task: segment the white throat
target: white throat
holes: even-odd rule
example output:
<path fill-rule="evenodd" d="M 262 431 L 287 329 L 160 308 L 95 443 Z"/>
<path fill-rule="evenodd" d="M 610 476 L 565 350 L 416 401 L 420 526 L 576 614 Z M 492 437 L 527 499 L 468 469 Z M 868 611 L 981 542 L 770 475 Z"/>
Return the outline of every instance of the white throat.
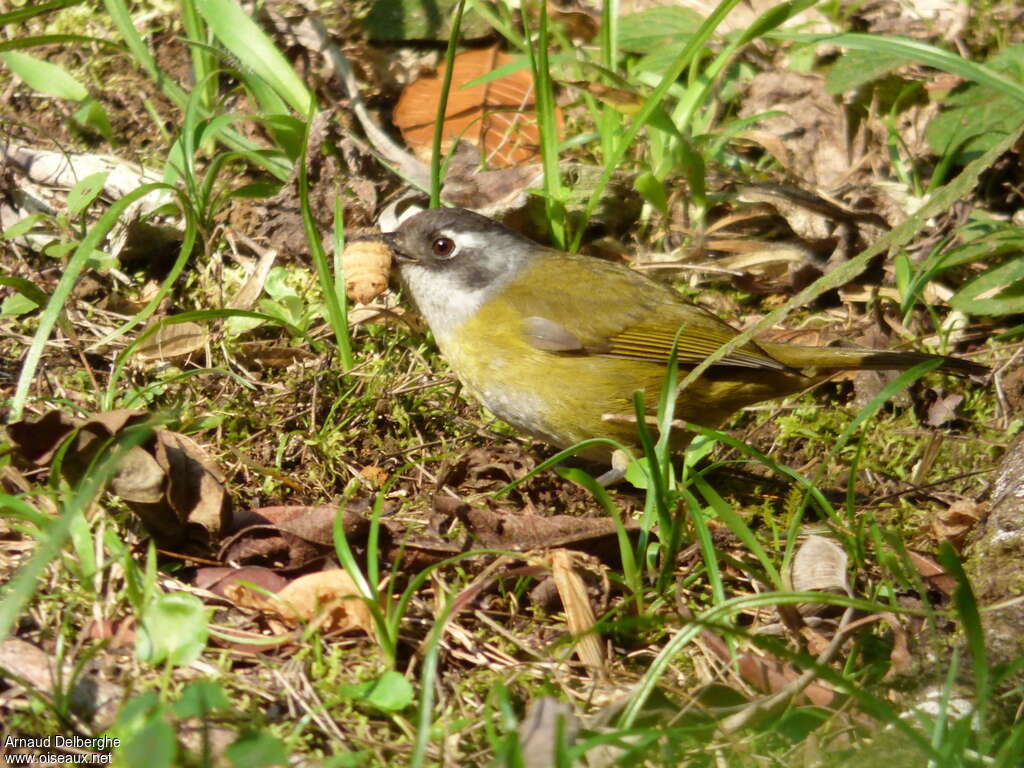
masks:
<path fill-rule="evenodd" d="M 433 333 L 439 345 L 444 346 L 453 333 L 476 314 L 495 289 L 494 285 L 473 289 L 452 290 L 451 282 L 443 275 L 435 273 L 428 269 L 417 265 L 406 265 L 402 270 L 402 277 L 416 304 Z"/>

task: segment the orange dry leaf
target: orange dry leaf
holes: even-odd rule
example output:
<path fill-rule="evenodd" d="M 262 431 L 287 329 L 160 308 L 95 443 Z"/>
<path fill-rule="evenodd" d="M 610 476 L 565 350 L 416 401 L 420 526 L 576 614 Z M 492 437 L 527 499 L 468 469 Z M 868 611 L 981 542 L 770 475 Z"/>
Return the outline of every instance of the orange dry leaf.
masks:
<path fill-rule="evenodd" d="M 291 624 L 302 622 L 318 623 L 326 632 L 336 631 L 347 632 L 360 629 L 373 637 L 374 631 L 370 612 L 351 576 L 343 569 L 331 569 L 305 575 L 297 578 L 271 597 L 251 589 L 240 582 L 225 586 L 224 594 L 236 604 L 255 608 L 276 614 L 285 622 Z"/>
<path fill-rule="evenodd" d="M 446 108 L 443 135 L 445 151 L 457 140 L 469 141 L 480 148 L 488 166 L 500 168 L 527 164 L 538 158 L 540 138 L 534 106 L 535 98 L 531 71 L 526 68 L 484 84 L 466 88 L 461 86 L 511 62 L 512 58 L 494 48 L 466 51 L 454 59 L 452 83 Z M 443 63 L 436 75 L 418 79 L 405 88 L 394 110 L 393 121 L 409 146 L 418 152 L 430 154 L 445 68 Z M 561 113 L 556 109 L 557 125 L 561 128 Z"/>
<path fill-rule="evenodd" d="M 387 288 L 392 259 L 391 249 L 381 240 L 359 240 L 347 243 L 342 255 L 342 263 L 345 280 L 346 293 L 350 299 L 365 304 L 382 294 Z"/>

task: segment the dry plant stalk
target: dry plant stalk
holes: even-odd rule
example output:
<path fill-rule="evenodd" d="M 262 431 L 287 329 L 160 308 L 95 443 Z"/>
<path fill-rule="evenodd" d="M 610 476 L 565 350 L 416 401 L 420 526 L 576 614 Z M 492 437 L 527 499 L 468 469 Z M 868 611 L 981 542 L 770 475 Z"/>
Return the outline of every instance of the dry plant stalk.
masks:
<path fill-rule="evenodd" d="M 604 651 L 599 634 L 595 631 L 596 619 L 587 592 L 586 585 L 575 570 L 573 553 L 565 549 L 556 549 L 550 553 L 547 559 L 552 570 L 552 575 L 566 614 L 568 628 L 574 640 L 577 655 L 586 666 L 601 676 L 605 675 L 605 664 Z"/>

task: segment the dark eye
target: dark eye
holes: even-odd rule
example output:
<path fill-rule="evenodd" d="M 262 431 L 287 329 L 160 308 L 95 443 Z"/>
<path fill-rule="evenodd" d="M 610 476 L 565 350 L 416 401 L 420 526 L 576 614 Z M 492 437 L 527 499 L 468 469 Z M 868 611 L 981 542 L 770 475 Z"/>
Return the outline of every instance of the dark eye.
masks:
<path fill-rule="evenodd" d="M 433 254 L 439 258 L 447 258 L 454 254 L 456 246 L 454 240 L 448 237 L 438 237 L 433 240 L 431 247 Z"/>

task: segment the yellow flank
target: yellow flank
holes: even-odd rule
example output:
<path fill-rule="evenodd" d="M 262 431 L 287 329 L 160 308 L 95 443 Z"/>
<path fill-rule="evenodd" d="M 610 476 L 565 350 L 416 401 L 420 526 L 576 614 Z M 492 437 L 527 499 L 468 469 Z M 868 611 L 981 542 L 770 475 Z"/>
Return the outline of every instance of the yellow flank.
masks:
<path fill-rule="evenodd" d="M 489 302 L 486 313 L 479 313 L 457 330 L 458 344 L 442 343 L 440 349 L 465 387 L 493 413 L 519 430 L 562 448 L 595 437 L 610 438 L 629 446 L 637 447 L 637 427 L 628 421 L 634 416 L 632 393 L 643 391 L 649 414 L 655 413 L 666 371 L 663 363 L 610 354 L 548 352 L 534 348 L 518 330 L 523 316 L 505 297 L 498 297 Z M 794 372 L 733 367 L 712 370 L 682 393 L 677 404 L 676 417 L 708 426 L 717 426 L 738 408 L 771 397 L 800 390 L 814 381 Z M 593 448 L 582 455 L 599 460 L 606 460 L 612 448 Z M 690 437 L 681 433 L 674 442 L 679 450 Z M 623 420 L 605 420 L 606 413 Z"/>

